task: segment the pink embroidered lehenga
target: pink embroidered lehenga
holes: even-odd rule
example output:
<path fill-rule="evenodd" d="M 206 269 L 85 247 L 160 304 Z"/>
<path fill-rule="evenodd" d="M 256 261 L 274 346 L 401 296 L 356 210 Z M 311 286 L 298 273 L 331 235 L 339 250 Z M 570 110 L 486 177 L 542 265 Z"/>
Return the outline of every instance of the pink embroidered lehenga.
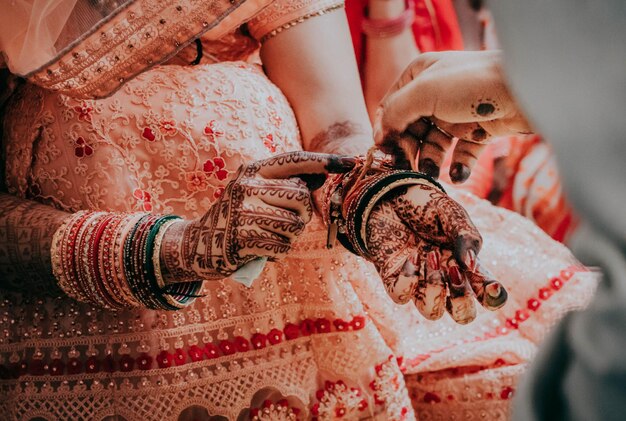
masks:
<path fill-rule="evenodd" d="M 458 419 L 465 418 L 506 419 L 515 384 L 546 330 L 566 311 L 584 305 L 594 289 L 594 275 L 582 268 L 562 245 L 552 240 L 528 220 L 450 187 L 453 196 L 465 206 L 485 239 L 481 259 L 509 290 L 509 303 L 496 313 L 482 312 L 472 324 L 463 327 L 446 318 L 434 323 L 423 319 L 412 305 L 397 306 L 388 297 L 373 266 L 342 249 L 325 249 L 326 230 L 317 217 L 284 260 L 268 264 L 250 289 L 229 279 L 205 284 L 203 294 L 192 306 L 179 312 L 136 311 L 108 312 L 64 298 L 39 298 L 2 291 L 0 326 L 0 409 L 2 419 L 73 419 L 186 420 L 211 418 L 280 420 L 293 419 Z M 123 85 L 113 96 L 99 100 L 74 99 L 29 85 L 20 88 L 6 113 L 5 128 L 8 185 L 14 194 L 39 200 L 65 210 L 94 209 L 169 213 L 197 218 L 219 196 L 229 177 L 242 163 L 301 148 L 297 123 L 287 100 L 255 64 L 247 62 L 254 48 L 257 44 L 238 32 L 215 44 L 205 42 L 205 55 L 238 60 L 193 66 L 174 64 L 184 56 L 148 70 Z M 251 33 L 311 12 L 317 5 L 292 0 L 275 19 L 276 7 L 256 17 L 250 25 Z"/>

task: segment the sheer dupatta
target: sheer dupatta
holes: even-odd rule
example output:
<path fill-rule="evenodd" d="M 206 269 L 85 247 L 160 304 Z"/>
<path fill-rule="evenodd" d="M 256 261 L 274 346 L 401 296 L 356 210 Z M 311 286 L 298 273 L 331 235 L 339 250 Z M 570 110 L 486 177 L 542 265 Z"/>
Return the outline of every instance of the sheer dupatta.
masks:
<path fill-rule="evenodd" d="M 217 39 L 246 21 L 268 4 L 269 0 L 13 0 L 4 6 L 0 18 L 0 49 L 11 72 L 29 79 L 34 84 L 78 98 L 100 98 L 110 95 L 126 81 L 148 68 L 166 60 L 199 36 Z"/>

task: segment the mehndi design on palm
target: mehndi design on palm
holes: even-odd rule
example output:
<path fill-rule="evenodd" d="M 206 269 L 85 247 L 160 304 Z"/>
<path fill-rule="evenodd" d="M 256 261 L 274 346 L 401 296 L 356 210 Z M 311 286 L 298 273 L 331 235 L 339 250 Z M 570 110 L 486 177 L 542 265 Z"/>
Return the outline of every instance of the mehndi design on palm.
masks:
<path fill-rule="evenodd" d="M 429 320 L 438 320 L 447 311 L 457 323 L 465 324 L 471 322 L 476 316 L 475 299 L 488 310 L 494 310 L 503 306 L 507 298 L 506 290 L 478 262 L 477 258 L 482 242 L 481 237 L 465 210 L 456 202 L 428 181 L 411 186 L 395 190 L 376 205 L 368 220 L 367 233 L 368 248 L 373 262 L 378 270 L 388 293 L 395 302 L 403 304 L 413 301 L 420 313 Z"/>

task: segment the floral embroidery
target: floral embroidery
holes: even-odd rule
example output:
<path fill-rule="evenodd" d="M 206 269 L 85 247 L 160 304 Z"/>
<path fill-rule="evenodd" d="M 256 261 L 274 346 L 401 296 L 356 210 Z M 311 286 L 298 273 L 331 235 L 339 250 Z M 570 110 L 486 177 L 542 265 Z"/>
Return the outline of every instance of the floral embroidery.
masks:
<path fill-rule="evenodd" d="M 154 131 L 149 127 L 145 127 L 142 132 L 141 136 L 147 140 L 151 142 L 152 142 L 156 140 L 156 135 Z"/>
<path fill-rule="evenodd" d="M 265 400 L 260 408 L 253 408 L 250 412 L 250 420 L 255 421 L 299 421 L 298 415 L 301 411 L 299 409 L 290 407 L 289 403 L 285 398 L 275 403 L 270 400 Z"/>
<path fill-rule="evenodd" d="M 160 123 L 159 128 L 161 132 L 163 135 L 172 136 L 176 135 L 177 131 L 176 122 L 175 120 L 162 120 Z"/>
<path fill-rule="evenodd" d="M 225 160 L 220 156 L 214 158 L 206 160 L 203 165 L 203 171 L 209 175 L 214 175 L 218 180 L 223 181 L 228 177 L 229 173 L 225 168 L 226 166 Z"/>
<path fill-rule="evenodd" d="M 75 151 L 74 149 L 75 156 L 81 158 L 85 156 L 91 156 L 93 153 L 93 148 L 89 145 L 86 142 L 83 137 L 78 137 L 75 141 Z"/>
<path fill-rule="evenodd" d="M 133 195 L 137 200 L 139 205 L 142 210 L 147 212 L 151 212 L 153 208 L 151 203 L 152 199 L 151 194 L 148 192 L 140 189 L 136 189 L 133 191 Z"/>
<path fill-rule="evenodd" d="M 361 389 L 354 387 L 350 388 L 341 380 L 336 382 L 326 381 L 324 388 L 317 391 L 316 396 L 318 402 L 312 407 L 311 412 L 314 417 L 313 420 L 326 421 L 344 419 L 352 420 L 360 418 L 360 414 L 369 406 L 367 400 L 363 398 Z"/>
<path fill-rule="evenodd" d="M 78 113 L 78 119 L 84 121 L 91 121 L 91 114 L 93 110 L 93 107 L 91 106 L 86 102 L 82 102 L 82 104 L 74 107 L 74 111 Z"/>
<path fill-rule="evenodd" d="M 276 152 L 277 147 L 275 142 L 274 141 L 273 134 L 270 133 L 265 136 L 263 140 L 263 143 L 269 152 L 274 153 Z"/>
<path fill-rule="evenodd" d="M 185 173 L 185 178 L 187 189 L 191 192 L 204 191 L 208 189 L 209 185 L 208 178 L 205 172 L 201 171 L 193 171 Z"/>
<path fill-rule="evenodd" d="M 386 361 L 380 364 L 376 365 L 375 370 L 376 375 L 374 379 L 370 384 L 370 388 L 374 393 L 374 398 L 376 405 L 382 406 L 394 415 L 390 420 L 405 420 L 410 408 L 403 406 L 403 401 L 399 398 L 406 393 L 406 388 L 402 374 L 393 355 L 390 355 Z"/>
<path fill-rule="evenodd" d="M 211 120 L 205 127 L 203 131 L 206 136 L 213 142 L 215 142 L 217 138 L 224 136 L 224 131 L 223 131 L 221 123 L 215 120 Z"/>

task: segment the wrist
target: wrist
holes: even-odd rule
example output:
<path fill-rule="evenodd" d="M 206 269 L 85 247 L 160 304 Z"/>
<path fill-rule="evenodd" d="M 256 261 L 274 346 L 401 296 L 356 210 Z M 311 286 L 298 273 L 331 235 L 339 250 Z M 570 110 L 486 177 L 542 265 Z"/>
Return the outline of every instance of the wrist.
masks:
<path fill-rule="evenodd" d="M 407 8 L 405 0 L 370 0 L 368 6 L 368 17 L 371 19 L 390 19 L 395 18 L 401 15 Z"/>
<path fill-rule="evenodd" d="M 163 279 L 166 284 L 193 281 L 198 279 L 198 275 L 193 270 L 190 263 L 186 258 L 189 239 L 192 221 L 183 220 L 179 220 L 172 223 L 164 234 L 159 252 L 161 272 Z"/>

